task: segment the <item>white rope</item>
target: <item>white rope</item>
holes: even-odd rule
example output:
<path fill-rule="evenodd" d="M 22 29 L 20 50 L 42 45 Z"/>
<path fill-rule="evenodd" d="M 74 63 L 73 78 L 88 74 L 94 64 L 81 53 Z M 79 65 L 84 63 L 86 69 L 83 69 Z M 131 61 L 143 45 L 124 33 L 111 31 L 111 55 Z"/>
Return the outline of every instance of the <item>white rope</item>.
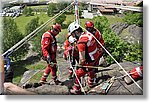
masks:
<path fill-rule="evenodd" d="M 74 3 L 73 1 L 71 4 L 57 14 L 50 19 L 39 27 L 32 32 L 20 41 L 8 50 L 4 53 L 1 55 L 3 56 L 7 54 L 8 52 L 13 50 L 14 52 L 14 50 L 17 51 L 15 49 L 18 49 L 24 45 L 25 43 L 26 42 L 31 39 L 33 37 L 40 31 L 44 28 L 50 23 L 62 14 L 71 7 Z M 41 30 L 41 28 L 42 28 L 42 29 Z M 17 47 L 18 47 L 19 48 L 17 48 Z M 27 40 L 27 41 L 26 41 L 26 40 Z"/>
<path fill-rule="evenodd" d="M 125 70 L 115 59 L 109 52 L 99 41 L 100 40 L 96 40 L 98 39 L 92 34 L 84 28 L 80 26 L 80 27 L 86 31 L 91 34 L 98 43 L 98 44 L 102 45 L 101 46 L 107 53 L 117 64 L 125 73 L 136 85 L 142 92 L 143 90 L 135 81 Z"/>
<path fill-rule="evenodd" d="M 128 75 L 121 75 L 123 76 L 115 77 L 115 79 L 120 79 L 127 76 Z M 128 74 L 131 75 L 137 73 L 137 71 L 135 71 L 133 72 Z"/>
<path fill-rule="evenodd" d="M 71 56 L 69 54 L 69 60 L 70 68 L 72 69 L 75 76 L 82 90 L 85 95 L 86 95 L 84 88 L 83 88 L 81 83 L 77 76 L 75 71 L 72 66 L 70 61 L 71 57 L 70 59 Z"/>
<path fill-rule="evenodd" d="M 50 23 L 51 23 L 62 14 L 65 12 L 64 10 L 63 12 L 61 12 L 57 14 L 55 16 L 54 15 L 52 19 L 51 17 L 51 19 L 47 21 L 47 25 L 46 23 L 42 24 L 45 26 L 42 26 L 40 30 L 37 31 L 37 32 L 30 36 L 30 38 L 26 40 L 19 46 L 13 51 L 15 51 L 19 49 L 21 47 L 32 38 L 36 35 L 38 34 L 36 33 L 38 33 L 43 29 Z M 68 6 L 66 10 L 68 9 L 72 6 L 73 5 L 69 6 L 69 8 L 68 8 Z"/>

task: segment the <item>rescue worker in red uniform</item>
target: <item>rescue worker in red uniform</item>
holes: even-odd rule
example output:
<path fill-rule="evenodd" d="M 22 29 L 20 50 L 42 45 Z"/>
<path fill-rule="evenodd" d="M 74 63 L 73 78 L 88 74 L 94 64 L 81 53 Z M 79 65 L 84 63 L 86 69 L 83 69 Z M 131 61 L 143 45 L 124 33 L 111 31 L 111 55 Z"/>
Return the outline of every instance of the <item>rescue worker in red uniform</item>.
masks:
<path fill-rule="evenodd" d="M 85 24 L 85 26 L 86 30 L 93 34 L 100 43 L 104 46 L 104 38 L 103 40 L 102 35 L 98 29 L 94 28 L 94 23 L 91 21 L 87 21 Z M 101 57 L 100 58 L 104 60 L 103 57 L 103 50 L 100 44 L 96 43 L 98 44 L 98 49 L 101 55 Z M 106 64 L 105 60 L 104 62 L 99 62 L 99 66 L 101 64 Z"/>
<path fill-rule="evenodd" d="M 137 67 L 136 67 L 129 71 L 129 73 L 134 80 L 136 81 L 143 78 L 143 66 L 142 65 Z M 125 76 L 124 79 L 124 81 L 127 83 L 125 84 L 129 84 L 128 85 L 133 83 L 133 80 L 130 79 L 129 76 Z"/>
<path fill-rule="evenodd" d="M 67 60 L 68 59 L 70 63 L 70 67 L 68 68 L 69 70 L 69 79 L 72 79 L 73 77 L 73 72 L 72 68 L 74 68 L 74 64 L 75 66 L 76 62 L 79 63 L 79 55 L 78 50 L 76 45 L 77 43 L 77 39 L 73 37 L 72 37 L 70 33 L 68 33 L 66 41 L 64 43 L 64 49 L 65 47 L 64 54 L 64 59 Z"/>
<path fill-rule="evenodd" d="M 68 29 L 71 35 L 77 39 L 78 39 L 77 45 L 79 52 L 79 64 L 82 66 L 97 66 L 99 64 L 100 52 L 99 53 L 97 43 L 96 41 L 92 35 L 90 35 L 92 34 L 87 32 L 83 32 L 79 29 L 81 29 L 79 25 L 73 22 L 69 25 Z M 81 89 L 80 85 L 78 81 L 78 78 L 80 81 L 80 78 L 86 74 L 88 74 L 88 83 L 89 87 L 93 87 L 93 84 L 95 76 L 95 69 L 91 68 L 79 68 L 74 72 L 76 72 L 77 78 L 76 77 L 75 82 L 73 87 L 74 88 L 69 91 L 74 94 L 79 94 L 81 93 Z"/>
<path fill-rule="evenodd" d="M 50 73 L 51 71 L 52 78 L 55 83 L 55 84 L 59 84 L 60 82 L 57 78 L 56 71 L 57 73 L 57 67 L 56 63 L 57 63 L 56 59 L 57 43 L 55 36 L 61 32 L 61 25 L 56 23 L 55 25 L 52 25 L 52 28 L 53 29 L 49 30 L 42 35 L 42 40 L 41 40 L 43 57 L 44 60 L 47 61 L 48 66 L 47 67 L 44 72 L 41 78 L 40 83 L 42 84 L 46 83 L 46 80 L 48 76 Z"/>

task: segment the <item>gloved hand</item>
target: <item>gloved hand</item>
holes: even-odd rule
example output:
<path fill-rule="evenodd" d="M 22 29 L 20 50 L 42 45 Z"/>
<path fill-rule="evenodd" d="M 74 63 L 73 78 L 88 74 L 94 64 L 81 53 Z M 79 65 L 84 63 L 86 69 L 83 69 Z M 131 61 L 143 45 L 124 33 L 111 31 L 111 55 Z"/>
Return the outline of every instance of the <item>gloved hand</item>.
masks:
<path fill-rule="evenodd" d="M 80 60 L 79 63 L 79 65 L 84 66 L 86 64 L 85 61 L 86 60 Z"/>
<path fill-rule="evenodd" d="M 52 63 L 50 62 L 52 61 L 50 56 L 48 54 L 47 59 L 48 64 Z"/>

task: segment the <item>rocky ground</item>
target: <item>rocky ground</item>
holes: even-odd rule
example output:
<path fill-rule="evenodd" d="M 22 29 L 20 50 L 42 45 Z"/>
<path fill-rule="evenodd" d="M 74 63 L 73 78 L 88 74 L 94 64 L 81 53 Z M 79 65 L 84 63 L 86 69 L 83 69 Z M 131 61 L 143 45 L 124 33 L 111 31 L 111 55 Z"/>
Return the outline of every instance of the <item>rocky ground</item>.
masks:
<path fill-rule="evenodd" d="M 90 91 L 94 89 L 93 88 L 89 88 L 87 84 L 85 84 L 87 80 L 87 76 L 84 78 L 83 83 L 83 87 L 86 94 L 93 95 L 107 94 L 108 95 L 141 95 L 144 93 L 133 83 L 129 85 L 126 84 L 123 78 L 119 78 L 121 76 L 125 75 L 125 73 L 121 70 L 117 64 L 114 64 L 107 67 L 103 67 L 103 68 L 98 70 L 97 76 L 97 80 L 95 80 L 99 83 L 95 86 L 101 86 L 96 89 L 97 90 L 92 91 Z M 69 65 L 66 61 L 62 61 L 62 59 L 60 63 L 58 59 L 59 73 L 58 75 L 59 79 L 64 83 L 61 85 L 55 85 L 53 81 L 50 79 L 48 82 L 50 83 L 37 87 L 26 88 L 28 89 L 26 90 L 32 91 L 38 94 L 45 95 L 70 95 L 69 89 L 73 86 L 73 84 L 74 80 L 69 80 L 68 77 L 69 74 L 68 69 Z M 139 64 L 138 63 L 130 62 L 123 62 L 125 63 L 120 63 L 123 68 L 127 71 L 129 71 L 135 67 L 139 66 Z M 109 81 L 112 77 L 118 77 L 118 79 L 115 79 L 114 81 L 108 90 L 107 89 L 105 90 L 103 90 L 101 89 L 104 84 Z M 143 84 L 143 80 L 138 80 L 137 82 L 142 88 Z M 25 78 L 30 77 L 29 72 L 27 75 L 27 73 L 23 75 Z M 106 91 L 107 90 L 107 92 L 108 93 L 103 92 Z M 30 72 L 33 73 L 33 71 Z"/>
<path fill-rule="evenodd" d="M 143 33 L 143 27 L 139 27 L 135 25 L 129 25 L 125 23 L 119 22 L 117 23 L 112 25 L 111 28 L 115 33 L 121 37 L 121 38 L 130 43 L 142 43 Z"/>

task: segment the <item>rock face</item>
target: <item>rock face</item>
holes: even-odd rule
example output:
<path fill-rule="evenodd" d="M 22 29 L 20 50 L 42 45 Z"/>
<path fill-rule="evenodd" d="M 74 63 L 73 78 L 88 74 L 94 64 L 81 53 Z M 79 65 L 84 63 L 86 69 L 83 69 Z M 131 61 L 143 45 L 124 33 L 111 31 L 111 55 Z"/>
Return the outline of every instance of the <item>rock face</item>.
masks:
<path fill-rule="evenodd" d="M 42 86 L 35 88 L 33 88 L 27 89 L 34 92 L 40 95 L 68 95 L 69 93 L 68 88 L 66 86 L 54 85 L 42 85 Z"/>
<path fill-rule="evenodd" d="M 110 95 L 142 95 L 143 93 L 144 92 L 140 90 L 135 84 L 136 83 L 133 83 L 129 85 L 127 85 L 123 79 L 124 78 L 117 78 L 119 79 L 115 80 L 113 84 L 109 90 L 107 94 Z M 127 75 L 117 66 L 119 65 L 114 64 L 110 66 L 107 68 L 113 69 L 115 69 L 110 71 L 104 72 L 103 71 L 103 75 L 108 76 L 112 76 L 110 77 L 114 76 L 119 77 L 125 75 Z M 123 68 L 128 72 L 134 68 L 134 67 L 138 67 L 139 65 L 138 63 L 126 62 L 122 63 L 120 63 Z M 143 80 L 138 80 L 137 82 L 140 87 L 142 88 L 143 86 Z"/>
<path fill-rule="evenodd" d="M 135 25 L 130 25 L 128 28 L 128 30 L 131 35 L 134 39 L 133 38 L 134 43 L 136 41 L 140 43 L 142 43 L 143 33 L 143 28 L 141 27 L 139 27 Z M 130 39 L 129 38 L 129 40 L 130 40 Z"/>
<path fill-rule="evenodd" d="M 123 39 L 128 42 L 131 43 L 142 43 L 143 33 L 143 27 L 139 27 L 135 25 L 127 25 L 129 24 L 118 22 L 120 23 L 117 23 L 111 26 L 112 30 Z"/>
<path fill-rule="evenodd" d="M 123 30 L 128 27 L 128 24 L 120 22 L 117 23 L 112 25 L 111 27 L 114 32 L 118 35 L 120 35 Z"/>

